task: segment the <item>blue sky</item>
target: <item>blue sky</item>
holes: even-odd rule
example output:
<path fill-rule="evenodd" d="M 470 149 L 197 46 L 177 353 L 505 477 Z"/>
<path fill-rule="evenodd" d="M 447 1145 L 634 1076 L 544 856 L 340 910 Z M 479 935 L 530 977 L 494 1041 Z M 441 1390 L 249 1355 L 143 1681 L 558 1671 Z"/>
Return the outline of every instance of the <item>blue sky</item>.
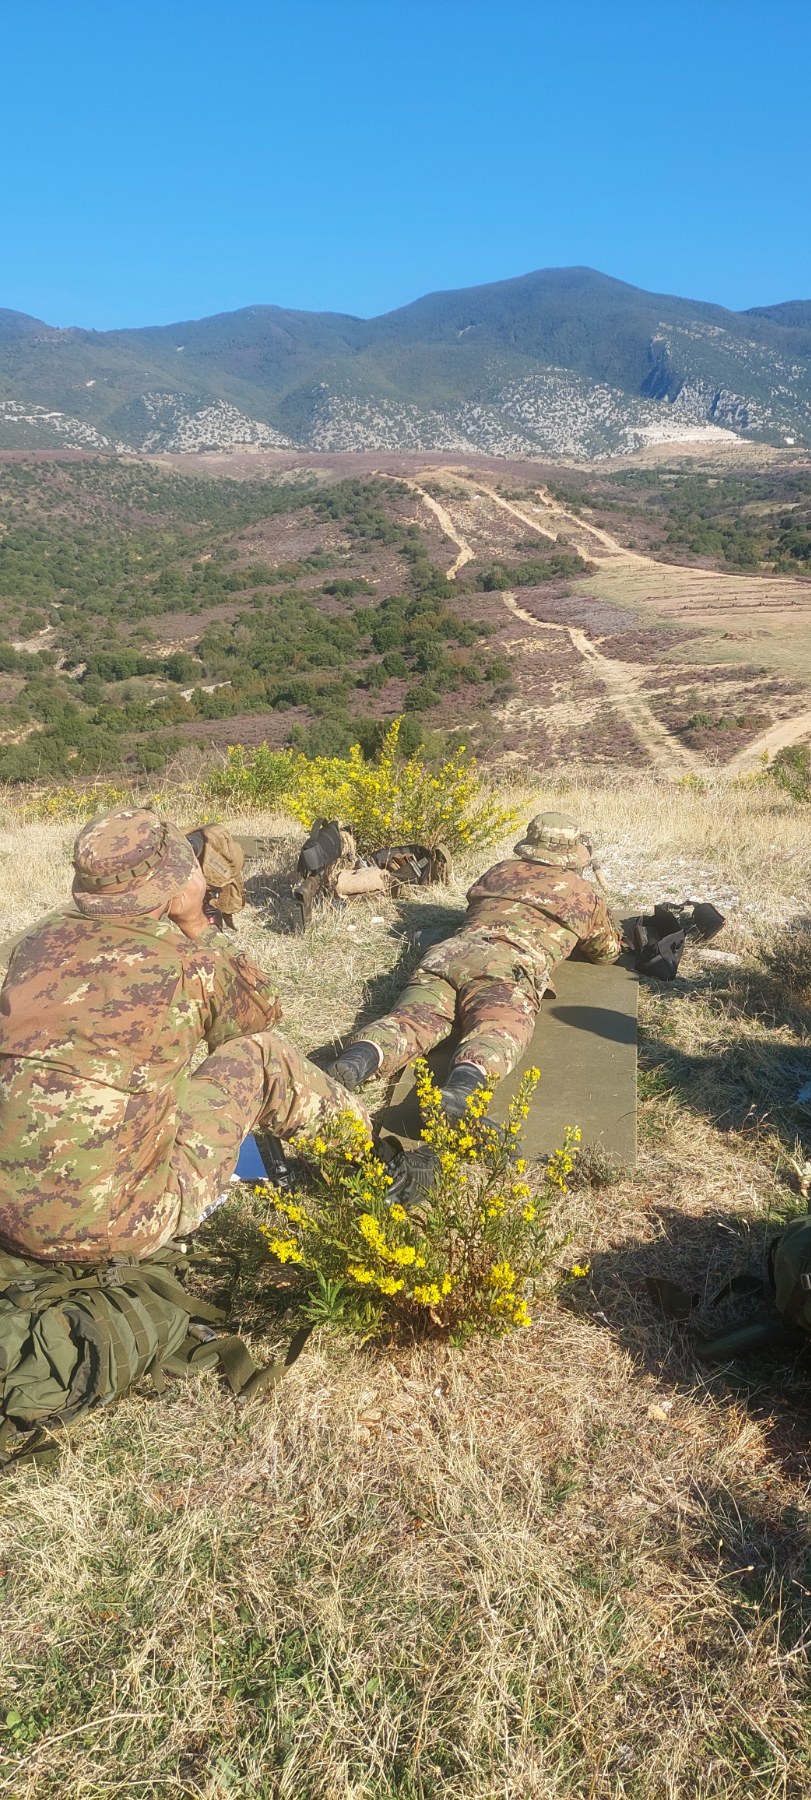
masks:
<path fill-rule="evenodd" d="M 0 38 L 0 303 L 58 323 L 106 327 L 168 322 L 259 302 L 370 315 L 430 291 L 499 279 L 544 266 L 587 264 L 645 287 L 740 307 L 811 295 L 809 96 L 811 5 L 805 0 L 381 0 L 4 0 Z"/>

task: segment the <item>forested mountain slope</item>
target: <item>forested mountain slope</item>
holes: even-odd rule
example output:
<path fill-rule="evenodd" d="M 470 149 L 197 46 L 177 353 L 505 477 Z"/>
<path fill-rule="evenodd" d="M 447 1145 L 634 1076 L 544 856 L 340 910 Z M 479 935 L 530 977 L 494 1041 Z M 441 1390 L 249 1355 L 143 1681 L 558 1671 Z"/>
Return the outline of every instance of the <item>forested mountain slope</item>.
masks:
<path fill-rule="evenodd" d="M 39 448 L 53 446 L 193 451 L 247 444 L 322 449 L 441 449 L 507 455 L 599 456 L 649 441 L 730 431 L 770 442 L 811 443 L 811 302 L 797 301 L 735 313 L 706 303 L 651 294 L 588 269 L 541 271 L 512 280 L 429 296 L 373 320 L 260 306 L 169 326 L 106 332 L 56 328 L 21 314 L 0 309 L 0 447 Z"/>
<path fill-rule="evenodd" d="M 295 746 L 314 754 L 344 753 L 356 741 L 372 751 L 391 720 L 404 714 L 403 743 L 466 744 L 480 757 L 517 759 L 533 766 L 647 766 L 695 773 L 811 736 L 811 467 L 767 456 L 763 470 L 635 468 L 580 470 L 475 459 L 448 468 L 425 456 L 222 458 L 243 477 L 216 474 L 216 460 L 191 465 L 74 453 L 0 456 L 0 782 L 18 783 L 142 774 L 208 757 L 229 744 Z"/>

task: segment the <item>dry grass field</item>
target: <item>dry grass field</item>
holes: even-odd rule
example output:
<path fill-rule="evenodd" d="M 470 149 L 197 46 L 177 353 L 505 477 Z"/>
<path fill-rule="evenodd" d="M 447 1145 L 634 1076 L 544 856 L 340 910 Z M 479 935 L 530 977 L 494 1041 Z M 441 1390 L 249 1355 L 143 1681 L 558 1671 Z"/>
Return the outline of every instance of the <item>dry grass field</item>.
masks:
<path fill-rule="evenodd" d="M 642 993 L 641 1158 L 634 1173 L 587 1165 L 560 1206 L 560 1277 L 532 1330 L 502 1344 L 367 1351 L 320 1331 L 273 1399 L 236 1406 L 209 1376 L 173 1385 L 160 1401 L 143 1391 L 74 1430 L 54 1473 L 24 1468 L 0 1486 L 0 1795 L 35 1800 L 485 1800 L 805 1800 L 811 1786 L 807 1665 L 811 1612 L 807 1369 L 763 1358 L 736 1372 L 709 1372 L 694 1361 L 685 1329 L 665 1322 L 647 1298 L 646 1275 L 668 1275 L 707 1297 L 730 1272 L 761 1268 L 765 1241 L 798 1201 L 794 1170 L 806 1157 L 811 1114 L 798 1095 L 810 1075 L 807 897 L 811 855 L 806 814 L 766 782 L 712 782 L 704 790 L 628 774 L 514 791 L 518 814 L 559 803 L 579 810 L 592 827 L 622 911 L 657 898 L 718 897 L 730 917 L 719 956 L 689 948 L 676 985 Z M 474 868 L 460 867 L 451 891 L 318 915 L 307 938 L 290 936 L 285 898 L 297 834 L 283 819 L 245 821 L 278 841 L 252 874 L 239 937 L 277 976 L 288 1031 L 310 1049 L 381 1006 L 410 961 L 417 926 L 459 905 Z M 0 931 L 19 930 L 67 894 L 71 827 L 21 822 L 8 813 L 1 834 Z M 245 1257 L 234 1306 L 261 1356 L 286 1334 L 266 1285 L 248 1194 L 237 1191 L 207 1230 Z M 790 963 L 772 961 L 789 925 Z"/>

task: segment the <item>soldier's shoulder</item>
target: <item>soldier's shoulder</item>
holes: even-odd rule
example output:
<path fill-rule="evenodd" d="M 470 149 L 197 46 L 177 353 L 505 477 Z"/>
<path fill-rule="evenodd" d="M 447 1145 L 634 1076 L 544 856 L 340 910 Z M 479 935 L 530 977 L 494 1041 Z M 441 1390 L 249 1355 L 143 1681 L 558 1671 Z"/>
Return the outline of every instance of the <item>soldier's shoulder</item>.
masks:
<path fill-rule="evenodd" d="M 513 879 L 519 866 L 515 858 L 507 858 L 482 871 L 475 879 L 469 891 L 473 893 L 479 888 L 485 888 L 489 890 Z"/>
<path fill-rule="evenodd" d="M 70 939 L 75 935 L 73 927 L 77 925 L 81 930 L 87 924 L 72 904 L 72 902 L 55 909 L 19 932 L 8 937 L 0 943 L 0 959 L 6 964 L 20 953 L 31 954 L 52 944 Z"/>
<path fill-rule="evenodd" d="M 561 879 L 566 883 L 569 892 L 582 897 L 592 903 L 596 902 L 600 897 L 595 888 L 579 871 L 572 869 L 560 870 Z"/>
<path fill-rule="evenodd" d="M 212 977 L 234 974 L 253 977 L 261 974 L 250 955 L 237 943 L 228 938 L 213 926 L 204 936 L 193 940 L 182 938 L 177 947 L 188 972 L 200 972 Z"/>

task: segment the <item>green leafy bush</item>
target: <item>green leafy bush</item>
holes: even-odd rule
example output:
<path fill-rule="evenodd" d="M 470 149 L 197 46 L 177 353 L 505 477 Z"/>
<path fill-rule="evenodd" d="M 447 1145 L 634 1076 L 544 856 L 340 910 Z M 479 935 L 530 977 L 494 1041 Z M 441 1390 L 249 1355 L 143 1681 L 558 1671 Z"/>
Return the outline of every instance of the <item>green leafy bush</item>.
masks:
<path fill-rule="evenodd" d="M 412 841 L 431 846 L 443 841 L 450 849 L 484 846 L 517 821 L 514 814 L 495 803 L 483 789 L 474 762 L 461 747 L 437 770 L 426 763 L 419 751 L 406 758 L 399 756 L 400 720 L 393 721 L 374 760 L 365 761 L 359 745 L 352 746 L 348 755 L 307 757 L 262 746 L 254 752 L 237 745 L 229 749 L 226 764 L 211 777 L 208 790 L 213 797 L 239 808 L 246 805 L 275 806 L 290 811 L 308 828 L 318 816 L 336 818 L 352 826 L 361 852 L 369 852 L 382 845 Z"/>
<path fill-rule="evenodd" d="M 250 751 L 239 745 L 228 747 L 226 764 L 213 772 L 206 785 L 210 797 L 227 802 L 234 810 L 249 810 L 254 807 L 269 808 L 286 806 L 294 781 L 298 757 L 290 750 L 273 751 L 265 743 Z"/>
<path fill-rule="evenodd" d="M 775 784 L 795 800 L 806 803 L 811 801 L 811 747 L 807 744 L 788 745 L 777 752 L 768 770 L 768 774 Z"/>

